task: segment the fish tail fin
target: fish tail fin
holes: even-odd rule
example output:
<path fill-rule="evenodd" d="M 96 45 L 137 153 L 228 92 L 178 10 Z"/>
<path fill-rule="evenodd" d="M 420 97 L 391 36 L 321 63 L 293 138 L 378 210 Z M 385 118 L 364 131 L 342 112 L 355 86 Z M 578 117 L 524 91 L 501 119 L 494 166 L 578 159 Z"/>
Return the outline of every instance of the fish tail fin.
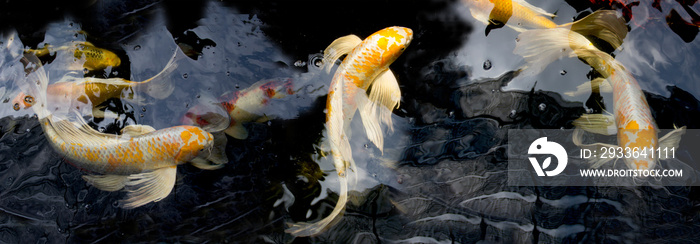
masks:
<path fill-rule="evenodd" d="M 349 53 L 358 45 L 363 41 L 357 36 L 353 35 L 346 35 L 348 36 L 341 37 L 333 41 L 324 51 L 323 65 L 325 66 L 326 72 L 330 72 L 336 60 L 340 58 L 340 57 Z"/>
<path fill-rule="evenodd" d="M 171 81 L 170 76 L 176 69 L 178 67 L 178 63 L 182 56 L 180 51 L 176 50 L 172 57 L 163 69 L 163 70 L 154 76 L 140 83 L 144 84 L 148 83 L 145 89 L 147 94 L 152 97 L 158 99 L 163 99 L 169 96 L 174 91 L 174 87 Z"/>
<path fill-rule="evenodd" d="M 545 69 L 549 64 L 561 58 L 568 57 L 577 57 L 585 61 L 607 77 L 611 74 L 610 69 L 620 72 L 624 72 L 624 68 L 610 55 L 597 49 L 590 41 L 580 34 L 565 28 L 555 28 L 551 29 L 545 29 L 531 30 L 521 33 L 518 37 L 515 48 L 513 52 L 523 57 L 526 62 L 523 72 L 526 75 L 533 75 L 538 73 Z"/>
<path fill-rule="evenodd" d="M 334 209 L 328 216 L 321 220 L 317 222 L 313 223 L 307 223 L 303 222 L 299 223 L 289 223 L 289 228 L 284 231 L 293 235 L 302 237 L 307 236 L 314 236 L 319 234 L 333 225 L 338 222 L 343 214 L 348 197 L 348 182 L 346 177 L 340 175 L 339 179 L 341 187 L 338 200 Z"/>
<path fill-rule="evenodd" d="M 584 18 L 577 21 L 559 26 L 560 27 L 570 27 L 571 30 L 586 36 L 594 36 L 609 43 L 613 48 L 617 49 L 622 43 L 627 34 L 628 30 L 625 24 L 623 17 L 613 10 L 600 10 L 592 13 Z"/>

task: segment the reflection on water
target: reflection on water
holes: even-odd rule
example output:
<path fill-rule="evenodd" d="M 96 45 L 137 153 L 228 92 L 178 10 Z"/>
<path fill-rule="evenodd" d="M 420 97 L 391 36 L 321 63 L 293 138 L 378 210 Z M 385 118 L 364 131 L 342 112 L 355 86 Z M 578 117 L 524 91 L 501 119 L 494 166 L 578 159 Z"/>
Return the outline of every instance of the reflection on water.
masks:
<path fill-rule="evenodd" d="M 11 80 L 2 80 L 5 90 L 0 115 L 0 242 L 135 242 L 152 241 L 177 242 L 392 242 L 405 243 L 462 242 L 613 242 L 671 240 L 691 241 L 698 238 L 698 190 L 692 187 L 507 187 L 507 128 L 572 128 L 571 122 L 584 113 L 611 108 L 612 95 L 566 94 L 591 78 L 591 68 L 576 58 L 560 59 L 535 76 L 519 75 L 522 59 L 512 53 L 518 33 L 510 28 L 494 29 L 484 36 L 484 25 L 473 18 L 459 1 L 382 1 L 369 8 L 366 2 L 341 2 L 336 8 L 313 1 L 290 1 L 251 3 L 199 2 L 181 6 L 146 1 L 98 2 L 79 8 L 81 14 L 47 18 L 22 24 L 9 20 L 27 48 L 83 40 L 113 51 L 122 59 L 121 67 L 85 74 L 100 78 L 117 77 L 142 81 L 158 73 L 180 49 L 177 69 L 167 76 L 174 88 L 173 95 L 157 100 L 136 88 L 137 99 L 110 99 L 102 105 L 111 117 L 91 119 L 91 124 L 113 134 L 128 124 L 149 124 L 157 129 L 181 124 L 188 110 L 203 107 L 227 117 L 224 111 L 211 108 L 223 93 L 247 90 L 255 82 L 274 79 L 292 79 L 294 94 L 271 100 L 264 109 L 265 121 L 244 124 L 249 136 L 244 141 L 229 137 L 224 149 L 230 162 L 220 170 L 204 171 L 188 165 L 178 168 L 178 180 L 172 194 L 162 201 L 131 210 L 119 208 L 117 202 L 125 193 L 100 191 L 81 180 L 82 173 L 50 148 L 30 110 L 13 111 L 8 101 L 20 91 Z M 325 102 L 330 76 L 316 66 L 319 54 L 334 38 L 354 33 L 362 38 L 381 28 L 396 25 L 414 29 L 414 42 L 391 67 L 397 76 L 403 95 L 400 107 L 393 113 L 394 132 L 387 135 L 383 155 L 364 135 L 360 121 L 351 122 L 353 156 L 359 169 L 351 174 L 350 200 L 343 219 L 318 237 L 295 238 L 283 232 L 288 222 L 317 221 L 330 214 L 338 198 L 338 181 L 324 136 Z M 698 40 L 677 28 L 678 16 L 691 27 L 699 4 L 659 1 L 634 4 L 623 1 L 534 1 L 530 3 L 557 14 L 553 21 L 560 24 L 598 8 L 617 9 L 627 15 L 631 29 L 621 49 L 613 53 L 638 79 L 660 128 L 699 127 L 700 109 L 697 66 Z M 68 73 L 66 62 L 59 54 L 42 60 L 53 83 Z M 699 153 L 682 147 L 682 160 L 695 161 Z M 7 19 L 26 10 L 16 5 L 17 13 L 7 13 Z"/>

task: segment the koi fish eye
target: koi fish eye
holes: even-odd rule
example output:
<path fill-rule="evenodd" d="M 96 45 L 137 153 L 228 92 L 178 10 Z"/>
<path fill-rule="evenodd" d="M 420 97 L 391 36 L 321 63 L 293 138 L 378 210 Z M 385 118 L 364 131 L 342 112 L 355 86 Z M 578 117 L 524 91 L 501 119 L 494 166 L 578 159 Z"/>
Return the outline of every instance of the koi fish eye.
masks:
<path fill-rule="evenodd" d="M 15 103 L 13 106 L 13 108 L 15 111 L 19 111 L 20 109 L 20 104 L 19 103 Z"/>
<path fill-rule="evenodd" d="M 33 104 L 34 102 L 34 98 L 31 96 L 27 96 L 24 98 L 24 102 L 28 104 Z"/>

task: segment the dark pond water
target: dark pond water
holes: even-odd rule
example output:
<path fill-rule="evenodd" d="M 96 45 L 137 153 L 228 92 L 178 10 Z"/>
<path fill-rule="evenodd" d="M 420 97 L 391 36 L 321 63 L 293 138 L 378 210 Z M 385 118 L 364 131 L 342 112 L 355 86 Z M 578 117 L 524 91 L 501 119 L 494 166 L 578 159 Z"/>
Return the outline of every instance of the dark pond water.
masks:
<path fill-rule="evenodd" d="M 507 130 L 514 128 L 572 128 L 571 122 L 585 112 L 612 108 L 610 94 L 568 93 L 591 77 L 591 67 L 575 58 L 558 60 L 536 76 L 520 76 L 515 72 L 525 62 L 512 52 L 518 32 L 508 28 L 495 29 L 485 36 L 485 25 L 475 20 L 460 1 L 163 1 L 87 1 L 80 3 L 10 1 L 1 5 L 0 17 L 6 36 L 15 29 L 25 48 L 83 40 L 113 51 L 123 60 L 120 67 L 86 73 L 97 78 L 117 77 L 140 81 L 158 73 L 179 47 L 188 49 L 169 78 L 174 86 L 173 95 L 161 100 L 144 96 L 139 102 L 114 99 L 105 103 L 114 116 L 90 121 L 95 128 L 114 133 L 128 124 L 147 124 L 159 129 L 180 124 L 185 113 L 194 106 L 207 103 L 226 92 L 242 90 L 261 80 L 293 78 L 297 93 L 271 102 L 265 110 L 273 119 L 266 122 L 245 124 L 250 136 L 243 141 L 229 137 L 225 152 L 230 162 L 220 170 L 204 171 L 187 164 L 178 167 L 178 180 L 170 197 L 135 209 L 120 209 L 118 202 L 126 193 L 101 191 L 84 182 L 81 171 L 71 165 L 49 146 L 31 110 L 14 111 L 9 101 L 20 91 L 14 83 L 5 80 L 0 114 L 0 243 L 182 242 L 187 243 L 250 242 L 260 243 L 351 242 L 361 243 L 586 242 L 624 243 L 633 242 L 697 242 L 700 238 L 700 192 L 693 187 L 507 187 Z M 330 213 L 337 200 L 338 181 L 331 159 L 322 157 L 326 96 L 331 77 L 315 65 L 324 48 L 336 38 L 353 33 L 363 38 L 387 26 L 402 26 L 414 29 L 414 42 L 391 67 L 402 89 L 401 107 L 393 112 L 395 131 L 387 136 L 383 155 L 364 135 L 358 118 L 352 124 L 352 147 L 359 183 L 351 186 L 351 200 L 341 221 L 319 236 L 299 239 L 283 232 L 288 223 L 319 220 Z M 686 126 L 691 129 L 700 128 L 700 74 L 698 29 L 700 6 L 696 1 L 641 1 L 637 5 L 623 1 L 538 1 L 531 3 L 557 15 L 553 20 L 560 25 L 600 8 L 622 11 L 629 16 L 630 33 L 614 56 L 630 70 L 643 89 L 659 128 Z M 51 80 L 69 73 L 57 57 L 44 61 Z M 684 160 L 696 160 L 700 153 L 685 148 Z"/>

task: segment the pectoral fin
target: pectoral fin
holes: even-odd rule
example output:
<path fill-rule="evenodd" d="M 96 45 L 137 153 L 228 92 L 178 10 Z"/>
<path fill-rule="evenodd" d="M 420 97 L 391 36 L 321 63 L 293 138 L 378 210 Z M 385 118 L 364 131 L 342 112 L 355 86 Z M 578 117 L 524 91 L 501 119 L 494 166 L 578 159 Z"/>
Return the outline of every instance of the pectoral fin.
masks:
<path fill-rule="evenodd" d="M 375 79 L 370 88 L 369 96 L 363 96 L 361 92 L 356 96 L 356 100 L 363 124 L 368 137 L 383 153 L 383 133 L 379 123 L 387 125 L 393 132 L 393 125 L 391 120 L 392 110 L 400 105 L 401 93 L 396 78 L 390 70 L 386 70 Z"/>
<path fill-rule="evenodd" d="M 336 60 L 342 56 L 349 53 L 357 46 L 363 41 L 360 38 L 354 35 L 349 35 L 347 36 L 341 37 L 333 41 L 324 51 L 323 65 L 325 66 L 326 72 L 330 72 Z"/>
<path fill-rule="evenodd" d="M 176 165 L 152 171 L 138 174 L 129 175 L 125 185 L 128 192 L 127 199 L 123 200 L 122 201 L 124 208 L 135 208 L 151 202 L 157 202 L 168 196 L 174 187 L 177 172 Z"/>
<path fill-rule="evenodd" d="M 576 87 L 576 91 L 565 92 L 564 94 L 570 96 L 576 96 L 585 94 L 593 92 L 600 93 L 612 93 L 612 87 L 610 83 L 606 79 L 602 78 L 597 78 L 591 81 L 588 81 Z"/>
<path fill-rule="evenodd" d="M 682 127 L 674 130 L 665 135 L 661 138 L 659 140 L 659 145 L 658 147 L 662 150 L 666 149 L 667 147 L 669 151 L 672 148 L 678 149 L 681 138 L 685 133 L 686 127 L 684 126 Z M 658 155 L 662 156 L 658 159 L 664 160 L 666 159 L 668 155 L 666 154 L 661 153 Z"/>
<path fill-rule="evenodd" d="M 196 167 L 206 170 L 213 170 L 218 169 L 228 162 L 228 159 L 225 153 L 225 149 L 227 141 L 225 134 L 220 132 L 213 134 L 214 138 L 214 144 L 211 149 L 202 152 L 195 158 L 189 161 Z"/>
<path fill-rule="evenodd" d="M 123 175 L 83 175 L 82 178 L 87 182 L 99 189 L 105 191 L 116 191 L 121 189 L 125 187 L 125 184 L 127 180 L 127 176 Z"/>
<path fill-rule="evenodd" d="M 607 144 L 603 143 L 583 144 L 583 135 L 584 131 L 579 128 L 575 128 L 572 138 L 573 143 L 580 148 L 598 152 L 603 152 L 603 148 L 616 148 L 619 146 L 615 145 Z M 610 162 L 614 157 L 593 157 L 588 160 L 592 168 L 598 168 L 604 164 Z"/>
<path fill-rule="evenodd" d="M 617 133 L 617 129 L 615 125 L 615 121 L 614 117 L 610 115 L 598 114 L 584 114 L 578 119 L 573 122 L 573 125 L 585 131 L 605 135 L 613 135 Z"/>
<path fill-rule="evenodd" d="M 242 124 L 238 123 L 234 125 L 227 128 L 224 132 L 229 135 L 237 139 L 243 140 L 247 138 L 248 136 L 248 131 Z"/>
<path fill-rule="evenodd" d="M 205 159 L 201 157 L 197 157 L 189 161 L 194 166 L 200 169 L 207 170 L 214 170 L 219 169 L 223 167 L 223 164 L 216 164 Z"/>

